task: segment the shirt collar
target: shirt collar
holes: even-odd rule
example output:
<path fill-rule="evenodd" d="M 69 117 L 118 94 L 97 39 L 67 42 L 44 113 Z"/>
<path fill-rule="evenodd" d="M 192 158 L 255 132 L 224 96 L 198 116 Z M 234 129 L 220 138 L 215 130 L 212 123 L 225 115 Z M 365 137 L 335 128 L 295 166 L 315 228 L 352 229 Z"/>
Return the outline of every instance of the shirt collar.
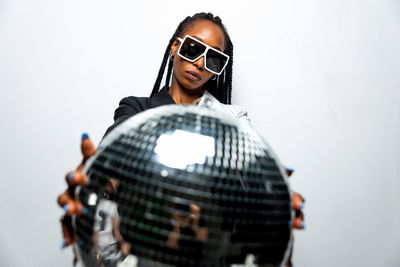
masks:
<path fill-rule="evenodd" d="M 172 104 L 176 104 L 172 97 L 169 93 L 167 87 L 164 86 L 160 91 L 151 98 L 151 106 L 152 108 L 164 105 Z M 203 95 L 200 99 L 197 100 L 199 106 L 207 105 L 211 105 L 212 106 L 220 104 L 220 103 L 212 94 L 207 91 L 205 91 Z"/>
<path fill-rule="evenodd" d="M 205 91 L 203 95 L 199 100 L 198 105 L 201 106 L 205 106 L 214 107 L 214 108 L 220 104 L 220 103 L 212 94 L 207 91 Z"/>

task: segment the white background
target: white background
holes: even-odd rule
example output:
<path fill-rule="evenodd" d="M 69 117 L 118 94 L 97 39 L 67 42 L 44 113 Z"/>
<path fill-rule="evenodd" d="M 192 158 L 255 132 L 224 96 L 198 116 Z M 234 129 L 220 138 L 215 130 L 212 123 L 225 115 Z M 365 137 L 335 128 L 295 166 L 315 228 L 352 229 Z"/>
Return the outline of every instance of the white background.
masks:
<path fill-rule="evenodd" d="M 60 251 L 61 229 L 58 221 L 63 212 L 56 204 L 56 198 L 65 188 L 64 175 L 78 164 L 80 157 L 80 134 L 87 131 L 95 142 L 99 142 L 105 130 L 112 122 L 113 113 L 121 98 L 129 95 L 146 96 L 150 94 L 168 41 L 182 19 L 199 11 L 210 11 L 220 16 L 227 27 L 234 45 L 234 82 L 233 103 L 245 106 L 255 127 L 272 146 L 285 164 L 297 169 L 291 179 L 293 187 L 306 197 L 306 231 L 296 233 L 294 261 L 297 266 L 400 266 L 400 170 L 400 2 L 393 0 L 356 0 L 206 1 L 145 1 L 8 0 L 0 0 L 0 112 L 1 132 L 0 145 L 1 183 L 0 206 L 0 266 L 71 266 L 71 249 Z"/>

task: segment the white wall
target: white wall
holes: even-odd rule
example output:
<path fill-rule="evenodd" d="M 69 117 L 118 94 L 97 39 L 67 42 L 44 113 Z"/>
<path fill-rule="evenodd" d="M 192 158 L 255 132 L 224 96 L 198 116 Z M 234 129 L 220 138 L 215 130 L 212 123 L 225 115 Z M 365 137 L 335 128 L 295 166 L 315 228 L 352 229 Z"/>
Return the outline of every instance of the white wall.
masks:
<path fill-rule="evenodd" d="M 0 209 L 2 213 L 0 223 L 0 266 L 71 266 L 71 250 L 60 251 L 61 229 L 58 220 L 62 213 L 56 204 L 56 196 L 65 189 L 64 175 L 80 161 L 79 145 L 81 133 L 87 131 L 95 142 L 99 141 L 108 125 L 112 123 L 113 112 L 121 98 L 129 95 L 146 96 L 150 93 L 167 43 L 179 22 L 187 15 L 200 11 L 211 11 L 221 16 L 229 31 L 235 47 L 234 66 L 234 103 L 247 107 L 254 125 L 274 148 L 284 163 L 296 169 L 291 184 L 307 198 L 306 211 L 307 230 L 296 233 L 294 262 L 299 266 L 400 266 L 400 187 L 399 176 L 400 153 L 400 2 L 395 0 L 279 1 L 125 1 L 1 0 L 0 5 L 0 120 L 2 125 L 0 143 L 1 180 Z"/>

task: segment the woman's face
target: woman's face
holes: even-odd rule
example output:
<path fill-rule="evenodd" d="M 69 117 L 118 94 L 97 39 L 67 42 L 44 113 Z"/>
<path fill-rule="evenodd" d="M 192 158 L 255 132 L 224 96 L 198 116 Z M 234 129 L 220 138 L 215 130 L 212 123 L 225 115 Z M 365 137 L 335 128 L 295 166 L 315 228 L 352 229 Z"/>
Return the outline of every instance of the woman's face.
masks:
<path fill-rule="evenodd" d="M 180 42 L 176 39 L 171 48 L 171 52 L 174 57 L 174 69 L 173 67 L 174 77 L 183 88 L 188 89 L 200 89 L 214 74 L 205 69 L 204 64 L 204 56 L 193 62 L 186 61 L 177 54 L 180 44 Z M 225 47 L 225 38 L 222 30 L 218 25 L 206 20 L 200 20 L 189 26 L 179 37 L 184 38 L 187 34 L 218 50 L 223 51 Z"/>

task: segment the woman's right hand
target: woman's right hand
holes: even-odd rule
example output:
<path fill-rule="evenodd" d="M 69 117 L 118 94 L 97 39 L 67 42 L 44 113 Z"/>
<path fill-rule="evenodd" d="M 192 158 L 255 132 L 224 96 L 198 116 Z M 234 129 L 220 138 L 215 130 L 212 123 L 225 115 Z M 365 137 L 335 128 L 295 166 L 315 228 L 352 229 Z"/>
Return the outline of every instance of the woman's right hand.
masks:
<path fill-rule="evenodd" d="M 87 160 L 96 152 L 96 148 L 85 132 L 82 136 L 81 146 L 81 150 L 83 157 L 81 162 L 76 169 L 77 170 L 67 173 L 65 178 L 67 185 L 67 189 L 60 195 L 58 197 L 57 201 L 60 207 L 64 209 L 65 215 L 61 217 L 61 221 L 63 236 L 64 237 L 62 242 L 61 247 L 64 248 L 77 241 L 72 227 L 72 222 L 71 215 L 79 215 L 87 212 L 87 210 L 77 198 L 75 195 L 75 187 L 85 185 L 88 183 L 88 178 L 86 174 L 82 174 L 83 167 Z"/>

